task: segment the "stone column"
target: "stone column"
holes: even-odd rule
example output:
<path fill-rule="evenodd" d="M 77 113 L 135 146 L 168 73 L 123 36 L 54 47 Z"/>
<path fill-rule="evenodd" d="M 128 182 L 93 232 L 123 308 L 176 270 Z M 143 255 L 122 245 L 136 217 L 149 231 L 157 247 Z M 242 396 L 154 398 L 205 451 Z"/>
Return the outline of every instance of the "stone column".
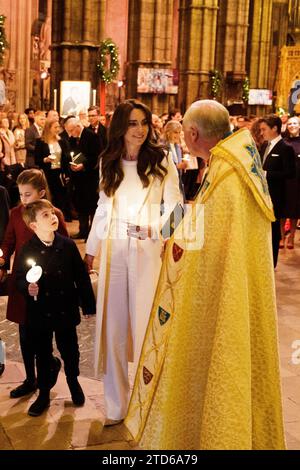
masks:
<path fill-rule="evenodd" d="M 291 34 L 295 42 L 295 43 L 299 44 L 300 42 L 300 0 L 286 0 L 286 3 L 288 3 L 289 28 Z"/>
<path fill-rule="evenodd" d="M 247 74 L 246 69 L 247 36 L 248 32 L 249 6 L 249 0 L 225 0 L 220 2 L 220 9 L 218 21 L 217 46 L 216 57 L 216 68 L 222 73 L 224 80 L 222 98 L 224 104 L 229 105 L 238 102 L 242 103 L 242 83 Z"/>
<path fill-rule="evenodd" d="M 38 16 L 38 0 L 10 0 L 5 2 L 1 6 L 1 13 L 7 17 L 5 25 L 7 38 L 10 46 L 7 52 L 6 59 L 4 64 L 3 73 L 6 84 L 6 96 L 9 101 L 8 108 L 13 111 L 22 112 L 29 104 L 29 100 L 32 93 L 32 83 L 31 62 L 32 50 L 31 31 L 33 22 Z"/>
<path fill-rule="evenodd" d="M 172 68 L 172 36 L 173 0 L 129 0 L 129 7 L 128 38 L 128 51 L 127 86 L 127 97 L 137 97 L 150 106 L 153 112 L 159 113 L 168 107 L 169 95 L 164 94 L 160 95 L 150 94 L 137 94 L 137 77 L 138 67 L 155 68 Z"/>
<path fill-rule="evenodd" d="M 106 110 L 109 111 L 113 110 L 118 104 L 124 100 L 124 95 L 126 87 L 125 76 L 126 76 L 127 58 L 128 25 L 129 16 L 128 13 L 128 0 L 108 0 L 106 4 L 105 21 L 105 38 L 112 38 L 115 43 L 118 47 L 120 68 L 116 79 L 110 85 L 106 86 Z M 118 81 L 122 81 L 123 83 L 122 87 L 118 88 Z"/>
<path fill-rule="evenodd" d="M 271 56 L 272 44 L 272 30 L 273 0 L 251 0 L 250 7 L 250 21 L 248 43 L 248 49 L 247 66 L 249 74 L 250 84 L 250 88 L 256 88 L 269 89 L 270 85 L 269 81 L 270 75 Z M 261 105 L 253 105 L 249 108 L 251 113 L 261 115 L 271 111 L 271 109 Z"/>
<path fill-rule="evenodd" d="M 214 68 L 215 60 L 216 32 L 218 5 L 218 0 L 180 0 L 180 7 L 178 54 L 178 64 L 180 76 L 180 83 L 179 104 L 183 112 L 195 100 L 208 97 L 209 77 L 209 71 Z"/>
<path fill-rule="evenodd" d="M 51 66 L 52 84 L 52 89 L 57 89 L 59 98 L 60 88 L 60 81 L 65 80 L 91 81 L 91 89 L 97 88 L 98 80 L 96 69 L 96 58 L 101 39 L 103 39 L 104 33 L 105 12 L 106 0 L 53 0 L 52 11 L 53 24 L 52 31 L 52 62 Z"/>
<path fill-rule="evenodd" d="M 268 88 L 269 69 L 271 46 L 271 28 L 273 1 L 271 0 L 253 0 L 253 11 L 251 21 L 251 35 L 247 44 L 251 45 L 251 49 L 249 65 L 249 75 L 251 88 Z"/>
<path fill-rule="evenodd" d="M 273 0 L 272 16 L 271 37 L 272 38 L 270 50 L 270 58 L 268 70 L 268 77 L 266 78 L 267 88 L 274 92 L 274 107 L 276 107 L 276 95 L 278 95 L 278 79 L 281 48 L 287 44 L 288 26 L 289 19 L 288 10 L 288 0 Z M 287 110 L 287 102 L 283 107 Z M 292 2 L 296 4 L 298 2 Z"/>

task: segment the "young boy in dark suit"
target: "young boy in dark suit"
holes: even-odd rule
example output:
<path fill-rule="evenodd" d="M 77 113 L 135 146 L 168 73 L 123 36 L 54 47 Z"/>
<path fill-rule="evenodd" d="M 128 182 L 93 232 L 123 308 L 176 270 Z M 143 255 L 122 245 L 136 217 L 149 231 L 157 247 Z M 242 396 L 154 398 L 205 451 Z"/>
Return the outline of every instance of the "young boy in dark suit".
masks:
<path fill-rule="evenodd" d="M 95 300 L 90 279 L 75 243 L 70 239 L 62 236 L 56 232 L 58 225 L 58 220 L 51 203 L 46 200 L 39 200 L 26 206 L 23 215 L 24 221 L 35 233 L 32 239 L 24 245 L 20 253 L 17 264 L 17 286 L 26 298 L 28 325 L 36 351 L 37 363 L 37 380 L 39 391 L 39 395 L 37 399 L 30 407 L 27 413 L 31 416 L 39 416 L 50 404 L 52 341 L 54 332 L 58 349 L 64 362 L 65 374 L 74 405 L 80 406 L 84 404 L 85 397 L 77 378 L 79 374 L 79 351 L 76 328 L 80 321 L 79 305 L 81 305 L 85 318 L 96 313 Z M 42 267 L 42 275 L 37 282 L 27 283 L 26 274 L 30 268 L 28 262 Z"/>

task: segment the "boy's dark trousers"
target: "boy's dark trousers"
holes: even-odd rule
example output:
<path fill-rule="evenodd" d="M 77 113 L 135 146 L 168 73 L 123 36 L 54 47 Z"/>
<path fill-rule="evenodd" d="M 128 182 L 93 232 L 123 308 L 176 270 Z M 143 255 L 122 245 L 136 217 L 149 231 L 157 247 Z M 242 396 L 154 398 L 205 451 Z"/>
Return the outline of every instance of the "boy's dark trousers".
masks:
<path fill-rule="evenodd" d="M 35 365 L 36 354 L 34 342 L 32 335 L 31 327 L 26 324 L 19 324 L 19 329 L 20 343 L 21 351 L 26 373 L 26 379 L 28 383 L 33 384 L 36 382 Z M 53 349 L 51 343 L 51 357 L 49 358 L 50 362 L 50 368 L 53 374 L 53 370 L 56 370 L 57 364 L 53 355 Z M 52 376 L 52 382 L 53 378 Z"/>
<path fill-rule="evenodd" d="M 19 328 L 20 344 L 22 355 L 26 373 L 26 378 L 28 382 L 32 384 L 36 382 L 35 371 L 35 351 L 33 342 L 31 336 L 30 330 L 26 324 L 19 324 Z"/>
<path fill-rule="evenodd" d="M 52 351 L 53 333 L 55 333 L 56 344 L 64 363 L 64 368 L 68 383 L 77 378 L 79 374 L 79 351 L 77 334 L 76 330 L 76 326 L 69 326 L 63 328 L 63 327 L 52 329 L 54 328 L 33 329 L 33 338 L 36 350 L 37 368 L 37 382 L 39 390 L 50 390 L 51 386 L 51 371 Z"/>

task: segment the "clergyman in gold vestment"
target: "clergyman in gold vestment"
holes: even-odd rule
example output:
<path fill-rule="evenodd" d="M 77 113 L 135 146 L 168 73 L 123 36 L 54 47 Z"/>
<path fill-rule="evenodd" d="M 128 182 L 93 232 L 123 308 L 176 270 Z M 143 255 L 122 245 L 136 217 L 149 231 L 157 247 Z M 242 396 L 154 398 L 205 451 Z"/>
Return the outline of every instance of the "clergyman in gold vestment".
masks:
<path fill-rule="evenodd" d="M 127 417 L 125 422 L 134 439 L 140 442 L 141 447 L 149 449 L 285 449 L 280 383 L 274 278 L 271 241 L 271 222 L 274 218 L 266 181 L 255 144 L 248 130 L 243 129 L 230 135 L 228 111 L 216 101 L 204 100 L 193 103 L 186 113 L 183 122 L 186 143 L 192 153 L 208 160 L 208 168 L 192 210 L 188 212 L 168 242 L 158 286 L 144 343 Z"/>

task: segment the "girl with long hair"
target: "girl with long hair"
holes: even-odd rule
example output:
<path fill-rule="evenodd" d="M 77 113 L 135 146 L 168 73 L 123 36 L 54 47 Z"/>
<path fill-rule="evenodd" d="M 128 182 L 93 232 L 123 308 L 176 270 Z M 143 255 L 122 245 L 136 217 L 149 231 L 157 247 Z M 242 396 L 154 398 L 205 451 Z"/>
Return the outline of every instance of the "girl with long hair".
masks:
<path fill-rule="evenodd" d="M 37 140 L 35 148 L 35 162 L 45 173 L 52 197 L 53 201 L 53 204 L 63 211 L 66 216 L 66 200 L 67 196 L 64 181 L 69 178 L 69 160 L 70 162 L 69 150 L 67 142 L 60 137 L 61 128 L 59 122 L 55 119 L 50 120 L 46 120 L 41 139 Z"/>

